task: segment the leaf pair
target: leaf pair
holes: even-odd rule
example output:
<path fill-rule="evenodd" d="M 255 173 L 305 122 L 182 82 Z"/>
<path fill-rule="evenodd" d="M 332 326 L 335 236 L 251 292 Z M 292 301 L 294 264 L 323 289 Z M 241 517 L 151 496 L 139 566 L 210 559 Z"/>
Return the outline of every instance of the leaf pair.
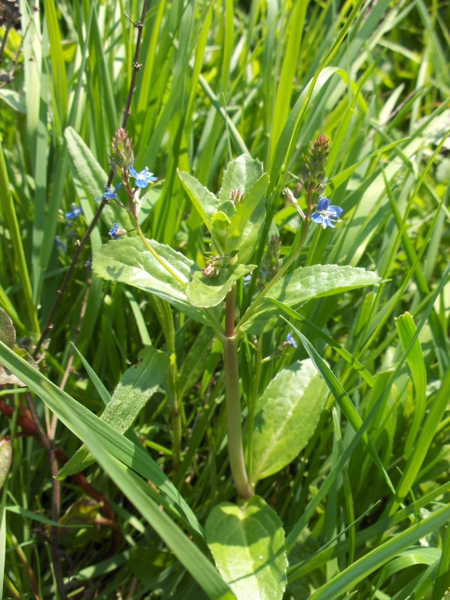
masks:
<path fill-rule="evenodd" d="M 253 254 L 263 227 L 265 214 L 265 192 L 269 183 L 268 173 L 263 174 L 263 164 L 247 155 L 243 155 L 229 163 L 223 177 L 222 187 L 217 196 L 204 187 L 192 175 L 179 170 L 179 176 L 190 198 L 203 220 L 211 235 L 213 244 L 220 255 L 229 258 L 234 263 L 245 264 L 250 260 Z"/>

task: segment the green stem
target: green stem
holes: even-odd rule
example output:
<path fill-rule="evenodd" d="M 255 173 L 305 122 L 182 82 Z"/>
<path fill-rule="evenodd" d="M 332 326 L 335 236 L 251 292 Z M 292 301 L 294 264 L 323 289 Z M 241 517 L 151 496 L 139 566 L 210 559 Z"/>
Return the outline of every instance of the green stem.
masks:
<path fill-rule="evenodd" d="M 226 338 L 223 342 L 224 352 L 225 382 L 227 420 L 228 448 L 231 470 L 238 495 L 248 500 L 254 493 L 249 483 L 245 465 L 242 437 L 241 410 L 237 340 L 235 336 L 234 321 L 236 290 L 234 285 L 232 290 L 226 298 L 226 324 L 225 328 Z"/>

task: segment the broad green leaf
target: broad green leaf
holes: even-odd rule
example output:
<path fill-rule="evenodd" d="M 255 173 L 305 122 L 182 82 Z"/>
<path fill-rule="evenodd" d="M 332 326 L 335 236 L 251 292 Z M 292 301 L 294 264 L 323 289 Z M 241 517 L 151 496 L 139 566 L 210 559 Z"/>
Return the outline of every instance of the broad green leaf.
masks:
<path fill-rule="evenodd" d="M 249 156 L 244 154 L 229 163 L 224 173 L 222 181 L 222 186 L 218 194 L 218 198 L 222 202 L 230 201 L 234 191 L 239 190 L 245 194 L 247 194 L 256 182 L 263 174 L 263 165 L 259 160 L 253 159 Z"/>
<path fill-rule="evenodd" d="M 262 234 L 266 213 L 264 197 L 261 202 L 257 207 L 248 221 L 244 229 L 239 245 L 239 252 L 238 254 L 239 262 L 244 263 L 248 263 L 252 258 L 256 250 Z"/>
<path fill-rule="evenodd" d="M 208 517 L 205 527 L 207 542 L 219 571 L 239 600 L 276 600 L 282 598 L 286 587 L 286 579 L 287 561 L 285 545 L 285 536 L 281 520 L 274 510 L 259 496 L 253 496 L 243 507 L 228 503 L 223 503 L 215 507 Z"/>
<path fill-rule="evenodd" d="M 264 195 L 269 182 L 269 178 L 268 174 L 263 174 L 255 183 L 248 192 L 237 205 L 236 213 L 231 219 L 231 223 L 228 230 L 227 236 L 226 249 L 227 253 L 231 254 L 239 249 L 239 261 L 242 263 L 250 259 L 256 247 L 263 225 L 265 213 L 265 202 Z"/>
<path fill-rule="evenodd" d="M 299 268 L 290 274 L 284 276 L 273 285 L 261 302 L 255 301 L 244 316 L 239 326 L 241 330 L 256 334 L 269 331 L 282 324 L 279 314 L 279 309 L 271 303 L 270 298 L 276 299 L 289 307 L 295 308 L 312 299 L 332 295 L 362 287 L 380 283 L 381 279 L 377 274 L 364 269 L 347 266 L 331 265 L 315 265 L 309 267 Z"/>
<path fill-rule="evenodd" d="M 184 187 L 196 209 L 201 216 L 210 233 L 212 230 L 212 219 L 213 217 L 219 209 L 220 203 L 217 197 L 205 187 L 194 177 L 188 173 L 178 170 L 178 174 Z"/>
<path fill-rule="evenodd" d="M 93 269 L 99 277 L 127 284 L 151 293 L 168 302 L 185 314 L 200 322 L 209 325 L 210 323 L 204 312 L 190 304 L 186 296 L 184 286 L 178 281 L 145 249 L 141 240 L 135 236 L 116 241 L 112 241 L 102 247 L 94 256 Z M 200 270 L 196 264 L 170 247 L 150 240 L 151 245 L 160 256 L 171 265 L 172 269 L 177 272 L 180 278 L 188 283 L 193 273 Z"/>
<path fill-rule="evenodd" d="M 194 205 L 201 216 L 212 236 L 215 244 L 223 253 L 233 254 L 239 249 L 239 261 L 243 263 L 247 262 L 253 253 L 263 225 L 265 211 L 261 206 L 268 183 L 268 176 L 263 174 L 262 162 L 253 159 L 247 155 L 242 155 L 229 163 L 223 177 L 222 187 L 217 197 L 193 177 L 187 173 L 179 171 L 180 178 Z M 234 191 L 241 192 L 245 196 L 238 205 L 237 211 L 232 200 Z"/>
<path fill-rule="evenodd" d="M 252 469 L 251 474 L 252 484 L 279 471 L 291 462 L 304 448 L 315 431 L 327 394 L 327 387 L 323 379 L 317 371 L 311 360 L 307 359 L 295 363 L 277 374 L 258 399 L 255 406 L 255 416 L 252 437 L 251 453 Z"/>
<path fill-rule="evenodd" d="M 141 410 L 163 382 L 169 365 L 169 357 L 165 354 L 152 348 L 147 348 L 141 352 L 139 356 L 140 362 L 126 370 L 112 397 L 106 406 L 100 418 L 120 433 L 125 433 L 132 425 Z M 65 466 L 59 472 L 58 477 L 66 477 L 83 470 L 95 461 L 85 444 L 76 452 Z"/>
<path fill-rule="evenodd" d="M 226 244 L 227 238 L 227 232 L 230 225 L 230 220 L 225 213 L 219 210 L 211 219 L 211 233 L 215 242 L 217 243 L 222 252 L 225 253 Z"/>
<path fill-rule="evenodd" d="M 229 267 L 225 266 L 221 268 L 219 275 L 212 277 L 207 277 L 201 271 L 194 273 L 193 277 L 187 288 L 186 293 L 188 300 L 193 306 L 206 308 L 216 306 L 220 304 L 232 287 L 235 282 L 255 268 L 255 265 L 238 265 L 234 267 Z"/>

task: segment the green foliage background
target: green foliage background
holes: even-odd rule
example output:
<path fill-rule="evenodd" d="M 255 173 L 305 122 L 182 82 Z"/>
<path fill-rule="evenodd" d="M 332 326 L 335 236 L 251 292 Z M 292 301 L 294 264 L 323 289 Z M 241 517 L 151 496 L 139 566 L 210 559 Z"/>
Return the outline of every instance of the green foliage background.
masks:
<path fill-rule="evenodd" d="M 366 268 L 382 277 L 382 285 L 306 303 L 299 314 L 283 313 L 310 342 L 310 352 L 331 391 L 311 441 L 288 467 L 258 482 L 257 493 L 278 513 L 287 535 L 288 561 L 286 599 L 341 599 L 349 592 L 359 599 L 441 599 L 449 587 L 449 412 L 449 239 L 450 125 L 450 3 L 423 0 L 248 2 L 159 1 L 149 2 L 128 129 L 135 144 L 136 169 L 148 166 L 161 180 L 151 191 L 141 222 L 147 237 L 171 246 L 204 267 L 208 243 L 199 213 L 193 209 L 176 169 L 190 173 L 216 193 L 228 160 L 244 153 L 260 160 L 271 178 L 266 200 L 269 219 L 251 263 L 260 264 L 272 233 L 281 236 L 281 257 L 287 256 L 301 226 L 296 211 L 280 193 L 285 185 L 302 197 L 296 178 L 310 141 L 325 133 L 331 140 L 327 195 L 346 212 L 336 230 L 312 229 L 300 258 L 300 265 L 335 264 Z M 216 572 L 201 528 L 217 503 L 236 500 L 228 466 L 221 353 L 212 331 L 174 312 L 174 330 L 162 329 L 158 305 L 144 292 L 101 280 L 84 265 L 107 239 L 107 230 L 121 215 L 111 206 L 94 232 L 72 278 L 40 364 L 42 374 L 26 381 L 35 394 L 39 418 L 50 427 L 53 412 L 65 423 L 57 426 L 56 443 L 69 458 L 87 440 L 98 461 L 85 472 L 89 482 L 111 503 L 115 522 L 104 522 L 99 506 L 69 478 L 62 483 L 61 510 L 66 524 L 83 526 L 61 530 L 64 576 L 102 598 L 194 598 L 227 597 Z M 13 82 L 0 88 L 1 153 L 0 158 L 0 306 L 12 318 L 20 346 L 31 349 L 48 317 L 59 286 L 106 183 L 112 136 L 121 123 L 131 81 L 136 29 L 143 2 L 119 0 L 22 2 L 20 28 L 9 32 L 2 66 L 9 70 L 18 56 Z M 33 437 L 21 435 L 20 409 L 25 389 L 9 385 L 0 393 L 13 412 L 2 409 L 2 434 L 12 441 L 13 461 L 2 490 L 1 563 L 5 598 L 58 597 L 46 531 L 35 519 L 50 516 L 52 482 L 47 455 Z M 96 415 L 145 345 L 172 355 L 168 378 L 140 412 L 128 437 L 100 428 L 92 442 L 95 423 L 82 408 Z M 308 342 L 296 349 L 282 346 L 291 326 L 285 325 L 257 337 L 248 334 L 240 349 L 243 419 L 282 369 L 308 357 Z M 164 486 L 164 518 L 147 502 L 145 479 L 155 482 L 159 469 L 134 468 L 133 453 L 138 437 L 167 477 L 154 485 Z M 181 462 L 174 470 L 171 413 L 174 394 L 183 401 Z M 356 435 L 340 397 L 348 399 L 365 428 Z M 75 201 L 84 214 L 70 228 L 64 216 Z M 368 433 L 386 473 L 375 464 L 362 435 Z M 241 315 L 250 301 L 243 284 L 237 289 Z M 10 359 L 25 380 L 25 369 L 2 347 L 2 363 Z M 122 453 L 120 464 L 111 446 L 104 450 L 108 434 Z M 70 397 L 83 406 L 75 415 Z M 58 250 L 55 235 L 66 247 Z"/>

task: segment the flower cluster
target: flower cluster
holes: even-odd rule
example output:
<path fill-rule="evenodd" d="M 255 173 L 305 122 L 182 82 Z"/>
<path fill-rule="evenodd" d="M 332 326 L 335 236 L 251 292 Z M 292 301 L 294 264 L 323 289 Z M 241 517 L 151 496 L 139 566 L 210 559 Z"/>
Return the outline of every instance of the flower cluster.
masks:
<path fill-rule="evenodd" d="M 111 166 L 116 170 L 118 175 L 121 176 L 122 172 L 127 170 L 130 166 L 134 164 L 135 159 L 134 158 L 133 146 L 126 130 L 120 127 L 117 131 L 112 141 L 112 154 L 110 162 Z"/>
<path fill-rule="evenodd" d="M 319 225 L 324 229 L 328 227 L 335 228 L 334 222 L 340 222 L 340 216 L 344 213 L 341 207 L 333 205 L 328 197 L 322 195 L 324 192 L 327 181 L 325 174 L 328 157 L 330 151 L 328 137 L 324 135 L 319 135 L 316 141 L 311 143 L 307 153 L 303 155 L 304 163 L 301 168 L 301 175 L 299 180 L 307 194 L 307 210 L 302 210 L 297 200 L 289 188 L 284 188 L 282 191 L 289 201 L 296 209 L 305 222 L 310 220 Z"/>
<path fill-rule="evenodd" d="M 312 186 L 316 189 L 323 184 L 326 178 L 325 173 L 326 166 L 330 150 L 329 147 L 329 138 L 325 135 L 319 135 L 316 141 L 311 142 L 307 152 L 303 156 L 304 162 L 301 169 L 301 176 L 300 178 L 306 189 Z"/>

